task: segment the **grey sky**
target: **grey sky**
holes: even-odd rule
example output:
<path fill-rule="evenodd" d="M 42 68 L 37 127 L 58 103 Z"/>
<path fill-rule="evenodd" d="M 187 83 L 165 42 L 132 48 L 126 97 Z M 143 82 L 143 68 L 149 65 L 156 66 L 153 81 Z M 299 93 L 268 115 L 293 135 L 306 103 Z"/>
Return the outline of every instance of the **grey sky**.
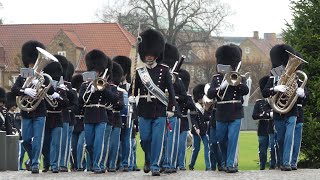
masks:
<path fill-rule="evenodd" d="M 5 17 L 4 22 L 7 24 L 19 24 L 42 23 L 74 23 L 99 22 L 96 16 L 97 10 L 107 4 L 109 0 L 32 0 L 0 0 L 3 5 L 2 10 L 0 7 L 0 17 Z M 289 0 L 220 0 L 223 2 L 228 3 L 235 14 L 227 18 L 227 21 L 233 24 L 233 29 L 228 29 L 220 34 L 224 36 L 252 36 L 254 30 L 259 31 L 261 37 L 264 33 L 268 33 L 272 32 L 279 33 L 284 26 L 285 20 L 291 22 L 291 13 L 289 9 Z"/>

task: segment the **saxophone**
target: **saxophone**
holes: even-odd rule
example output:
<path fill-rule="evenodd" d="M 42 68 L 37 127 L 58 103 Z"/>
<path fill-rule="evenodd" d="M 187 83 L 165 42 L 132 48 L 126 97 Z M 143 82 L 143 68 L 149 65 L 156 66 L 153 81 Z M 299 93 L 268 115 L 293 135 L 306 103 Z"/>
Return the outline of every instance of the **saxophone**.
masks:
<path fill-rule="evenodd" d="M 299 79 L 302 81 L 300 88 L 304 88 L 307 82 L 308 78 L 306 74 L 302 71 L 300 70 L 296 70 L 300 64 L 304 63 L 308 63 L 308 62 L 297 56 L 286 50 L 287 53 L 289 53 L 289 60 L 285 68 L 285 72 L 281 75 L 279 81 L 278 80 L 278 85 L 285 85 L 288 89 L 284 92 L 277 92 L 273 97 L 269 98 L 271 107 L 272 107 L 273 111 L 274 111 L 281 114 L 285 114 L 289 112 L 293 107 L 295 103 L 297 100 L 298 96 L 296 93 L 297 88 L 299 88 L 299 86 L 297 82 Z M 301 76 L 304 79 L 300 79 Z"/>

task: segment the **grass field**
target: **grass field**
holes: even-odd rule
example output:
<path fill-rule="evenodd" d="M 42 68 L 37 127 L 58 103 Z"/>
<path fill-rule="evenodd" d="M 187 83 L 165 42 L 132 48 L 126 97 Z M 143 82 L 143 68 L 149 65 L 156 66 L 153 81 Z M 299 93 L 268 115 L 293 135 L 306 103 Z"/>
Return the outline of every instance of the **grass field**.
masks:
<path fill-rule="evenodd" d="M 239 142 L 240 146 L 239 153 L 239 169 L 242 170 L 257 170 L 259 169 L 259 165 L 258 163 L 259 159 L 258 154 L 258 140 L 256 131 L 241 131 L 240 136 Z M 140 136 L 138 135 L 136 136 L 137 140 L 137 163 L 138 167 L 143 168 L 144 162 L 144 153 L 142 149 L 141 148 L 139 141 Z M 203 148 L 203 144 L 201 143 L 200 151 L 195 165 L 195 170 L 205 170 L 205 166 Z M 189 163 L 192 148 L 189 148 L 187 152 L 186 163 L 187 168 Z M 24 159 L 25 162 L 28 159 L 27 154 Z M 41 162 L 40 165 L 40 169 L 42 169 L 42 164 Z M 41 161 L 42 163 L 42 158 L 41 157 Z M 24 164 L 23 167 L 25 168 Z"/>
<path fill-rule="evenodd" d="M 240 146 L 239 153 L 239 169 L 242 170 L 258 170 L 259 168 L 259 163 L 258 165 L 259 160 L 258 153 L 258 140 L 256 131 L 241 131 L 239 141 Z M 203 149 L 203 145 L 201 142 L 201 149 L 198 156 L 195 166 L 195 170 L 205 170 L 205 166 Z M 138 143 L 137 152 L 137 163 L 140 168 L 143 168 L 144 162 L 144 154 L 139 143 Z M 186 163 L 187 166 L 189 163 L 192 148 L 189 148 L 187 152 Z M 137 142 L 140 142 L 139 141 L 139 134 L 137 137 Z"/>

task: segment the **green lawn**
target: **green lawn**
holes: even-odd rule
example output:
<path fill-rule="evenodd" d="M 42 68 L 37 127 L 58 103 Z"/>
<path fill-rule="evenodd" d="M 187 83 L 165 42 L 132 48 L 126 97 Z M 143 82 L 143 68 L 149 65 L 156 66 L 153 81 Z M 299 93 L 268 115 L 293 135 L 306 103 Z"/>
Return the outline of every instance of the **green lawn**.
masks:
<path fill-rule="evenodd" d="M 239 153 L 239 169 L 242 170 L 257 170 L 259 169 L 259 165 L 258 163 L 259 159 L 258 154 L 258 140 L 256 131 L 241 131 L 240 136 L 239 142 L 240 146 Z M 205 170 L 205 166 L 203 148 L 203 144 L 201 144 L 201 148 L 195 165 L 195 170 Z M 144 155 L 140 145 L 140 143 L 138 143 L 137 152 L 137 163 L 140 168 L 143 168 L 144 160 Z M 187 152 L 186 165 L 188 165 L 190 160 L 191 152 L 191 147 Z M 137 142 L 139 142 L 139 134 L 137 137 Z"/>

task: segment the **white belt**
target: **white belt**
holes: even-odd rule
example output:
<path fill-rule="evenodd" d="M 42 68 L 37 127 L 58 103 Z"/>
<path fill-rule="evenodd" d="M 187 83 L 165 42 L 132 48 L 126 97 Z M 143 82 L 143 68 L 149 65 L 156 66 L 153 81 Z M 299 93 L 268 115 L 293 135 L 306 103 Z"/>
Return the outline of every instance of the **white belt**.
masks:
<path fill-rule="evenodd" d="M 48 113 L 61 113 L 63 111 L 53 111 L 47 110 Z"/>
<path fill-rule="evenodd" d="M 84 107 L 90 108 L 95 107 L 100 108 L 98 107 L 106 108 L 106 106 L 101 104 L 92 104 L 88 105 L 84 105 Z"/>
<path fill-rule="evenodd" d="M 149 98 L 149 97 L 153 99 L 156 99 L 156 97 L 152 95 L 151 96 L 145 95 L 140 95 L 139 98 Z"/>
<path fill-rule="evenodd" d="M 188 117 L 188 115 L 182 115 L 182 117 Z"/>
<path fill-rule="evenodd" d="M 297 104 L 297 106 L 302 107 L 302 104 Z"/>
<path fill-rule="evenodd" d="M 239 100 L 232 100 L 228 101 L 222 101 L 216 103 L 218 104 L 228 104 L 241 103 L 241 101 Z"/>
<path fill-rule="evenodd" d="M 75 115 L 76 118 L 83 118 L 85 116 L 83 115 Z"/>

